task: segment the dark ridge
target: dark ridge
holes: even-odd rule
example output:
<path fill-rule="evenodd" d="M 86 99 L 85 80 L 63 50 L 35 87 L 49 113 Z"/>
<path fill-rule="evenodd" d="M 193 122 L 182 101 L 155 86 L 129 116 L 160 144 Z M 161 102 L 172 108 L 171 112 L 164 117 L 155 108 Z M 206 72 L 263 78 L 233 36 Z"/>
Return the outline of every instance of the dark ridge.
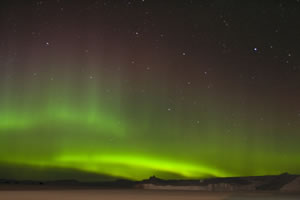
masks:
<path fill-rule="evenodd" d="M 165 186 L 171 187 L 174 186 L 175 190 L 177 186 L 199 186 L 201 190 L 208 191 L 245 191 L 243 190 L 252 191 L 280 191 L 281 188 L 287 184 L 291 183 L 294 180 L 300 176 L 295 175 L 291 175 L 285 172 L 285 174 L 270 176 L 241 177 L 221 178 L 214 178 L 199 180 L 166 180 L 158 178 L 153 176 L 148 179 L 140 181 L 135 181 L 120 179 L 113 181 L 84 182 L 82 182 L 75 180 L 67 180 L 45 181 L 19 180 L 0 179 L 0 186 L 3 185 L 9 186 L 11 188 L 16 188 L 16 186 L 38 186 L 44 188 L 50 189 L 63 188 L 95 188 L 102 189 L 100 188 L 111 189 L 121 189 L 146 188 L 147 185 L 152 187 L 151 185 L 164 187 Z M 300 193 L 300 187 L 299 190 Z"/>
<path fill-rule="evenodd" d="M 2 185 L 15 186 L 19 185 L 22 186 L 38 186 L 36 185 L 44 186 L 50 188 L 58 188 L 56 187 L 62 188 L 66 187 L 68 188 L 72 187 L 77 188 L 84 187 L 84 188 L 88 187 L 97 188 L 113 188 L 111 189 L 118 188 L 118 189 L 125 188 L 134 188 L 137 183 L 137 182 L 133 181 L 120 179 L 118 180 L 112 181 L 92 182 L 82 182 L 75 180 L 66 180 L 46 181 L 41 181 L 21 180 L 16 180 L 0 179 L 0 186 Z"/>
<path fill-rule="evenodd" d="M 255 188 L 258 190 L 279 190 L 285 185 L 291 182 L 299 176 L 293 175 L 291 175 L 287 173 L 285 173 L 278 176 L 274 176 L 270 177 L 270 179 L 265 183 Z"/>

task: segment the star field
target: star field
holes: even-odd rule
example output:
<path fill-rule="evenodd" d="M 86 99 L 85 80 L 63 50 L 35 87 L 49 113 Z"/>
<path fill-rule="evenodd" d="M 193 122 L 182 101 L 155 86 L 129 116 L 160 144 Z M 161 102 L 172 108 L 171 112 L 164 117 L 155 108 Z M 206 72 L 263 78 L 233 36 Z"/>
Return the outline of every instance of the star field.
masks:
<path fill-rule="evenodd" d="M 136 0 L 101 0 L 71 1 L 67 0 L 15 1 L 1 1 L 0 14 L 0 165 L 10 166 L 11 170 L 0 168 L 0 178 L 35 179 L 92 179 L 78 174 L 85 173 L 132 179 L 143 179 L 153 175 L 163 178 L 193 178 L 266 175 L 285 173 L 300 173 L 299 145 L 300 135 L 300 0 L 257 1 L 185 0 L 172 1 Z M 79 170 L 75 173 L 47 173 L 48 169 Z M 40 175 L 36 175 L 27 168 L 46 170 Z"/>

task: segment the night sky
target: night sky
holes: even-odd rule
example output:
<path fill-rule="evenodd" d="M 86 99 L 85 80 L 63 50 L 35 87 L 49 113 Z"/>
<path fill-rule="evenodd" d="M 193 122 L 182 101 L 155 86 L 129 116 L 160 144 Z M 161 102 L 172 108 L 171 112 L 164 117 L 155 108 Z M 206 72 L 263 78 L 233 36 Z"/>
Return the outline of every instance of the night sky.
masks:
<path fill-rule="evenodd" d="M 59 179 L 102 180 L 120 178 L 139 180 L 154 175 L 161 178 L 191 179 L 213 177 L 245 176 L 279 174 L 286 172 L 300 175 L 300 0 L 253 0 L 249 1 L 231 0 L 71 0 L 47 0 L 35 1 L 3 0 L 0 4 L 0 178 L 31 179 Z"/>

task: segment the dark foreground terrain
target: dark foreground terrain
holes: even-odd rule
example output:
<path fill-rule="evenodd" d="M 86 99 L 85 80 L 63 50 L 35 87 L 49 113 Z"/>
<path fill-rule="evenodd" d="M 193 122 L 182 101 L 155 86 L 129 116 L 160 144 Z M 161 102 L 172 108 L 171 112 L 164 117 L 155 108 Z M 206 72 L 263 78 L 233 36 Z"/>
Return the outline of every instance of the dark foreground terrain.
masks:
<path fill-rule="evenodd" d="M 279 192 L 300 193 L 300 175 L 293 175 L 286 173 L 285 174 L 270 176 L 244 177 L 220 178 L 214 178 L 199 180 L 166 180 L 160 179 L 154 176 L 146 180 L 140 181 L 120 180 L 101 182 L 82 182 L 74 180 L 41 181 L 20 180 L 0 179 L 0 190 L 13 190 L 16 188 L 22 188 L 25 190 L 45 190 L 50 189 L 54 190 L 59 189 L 67 190 L 78 189 L 131 189 L 165 190 L 186 191 L 218 192 Z"/>
<path fill-rule="evenodd" d="M 226 178 L 214 178 L 202 180 L 165 180 L 154 177 L 141 181 L 118 180 L 107 182 L 81 182 L 73 180 L 43 181 L 18 180 L 0 179 L 0 200 L 53 200 L 57 199 L 70 200 L 92 200 L 96 199 L 115 200 L 119 199 L 126 200 L 145 200 L 149 199 L 159 200 L 161 199 L 166 200 L 170 199 L 175 200 L 188 200 L 192 199 L 203 200 L 300 200 L 300 176 L 287 174 L 275 176 L 246 177 Z"/>
<path fill-rule="evenodd" d="M 136 189 L 126 190 L 63 190 L 59 190 L 6 190 L 0 191 L 0 199 L 11 200 L 53 200 L 57 199 L 70 200 L 94 200 L 99 199 L 112 200 L 116 200 L 120 199 L 124 200 L 128 199 L 129 200 L 169 200 L 167 199 L 174 200 L 226 200 L 300 200 L 300 194 L 274 193 L 262 192 L 264 193 L 225 193 L 211 192 L 189 191 L 173 191 L 151 190 L 140 190 Z"/>

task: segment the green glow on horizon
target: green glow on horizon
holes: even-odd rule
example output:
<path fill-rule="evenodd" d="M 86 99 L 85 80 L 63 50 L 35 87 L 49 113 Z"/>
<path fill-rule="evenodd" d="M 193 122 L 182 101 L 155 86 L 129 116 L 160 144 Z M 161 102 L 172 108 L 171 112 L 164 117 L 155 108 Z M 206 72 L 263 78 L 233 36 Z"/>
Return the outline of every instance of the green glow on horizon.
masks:
<path fill-rule="evenodd" d="M 0 101 L 0 163 L 9 163 L 13 165 L 29 165 L 33 168 L 55 168 L 74 169 L 84 172 L 140 180 L 153 175 L 163 178 L 194 178 L 263 175 L 283 173 L 300 173 L 299 149 L 296 140 L 282 135 L 283 129 L 272 121 L 259 125 L 252 119 L 247 118 L 252 115 L 251 111 L 246 112 L 240 108 L 232 107 L 240 117 L 239 122 L 240 126 L 233 127 L 230 134 L 226 133 L 227 125 L 233 122 L 227 120 L 226 112 L 219 108 L 232 105 L 224 105 L 217 101 L 210 101 L 203 99 L 203 106 L 210 108 L 209 112 L 193 109 L 186 105 L 182 108 L 171 112 L 159 101 L 164 98 L 163 94 L 149 94 L 138 98 L 133 104 L 132 99 L 120 98 L 122 92 L 117 88 L 110 96 L 96 90 L 102 88 L 93 84 L 88 91 L 75 89 L 66 85 L 57 91 L 53 90 L 38 92 L 36 88 L 30 88 L 20 96 L 12 89 L 6 89 L 0 93 L 5 95 Z M 298 129 L 289 129 L 290 134 L 297 133 Z M 60 88 L 54 84 L 53 88 Z"/>
<path fill-rule="evenodd" d="M 109 154 L 111 155 L 81 156 L 76 155 L 72 156 L 63 156 L 57 160 L 63 163 L 66 163 L 66 166 L 81 166 L 81 169 L 84 169 L 88 171 L 97 172 L 101 171 L 111 175 L 116 176 L 124 177 L 132 179 L 142 179 L 150 175 L 151 171 L 158 171 L 166 172 L 176 174 L 186 178 L 204 177 L 211 176 L 220 177 L 233 176 L 232 174 L 226 173 L 216 169 L 207 166 L 197 165 L 186 162 L 175 161 L 154 157 L 150 157 L 146 155 L 143 156 L 125 155 L 121 153 L 117 155 Z M 132 170 L 124 173 L 122 167 L 118 170 L 114 170 L 114 166 L 123 166 L 127 166 Z M 146 171 L 150 171 L 147 175 L 141 171 Z M 101 166 L 105 165 L 112 166 L 107 168 Z M 137 174 L 138 175 L 133 176 L 131 174 Z M 137 171 L 140 171 L 138 174 Z"/>
<path fill-rule="evenodd" d="M 235 175 L 210 167 L 197 164 L 193 164 L 185 161 L 178 161 L 167 159 L 162 159 L 157 156 L 153 157 L 145 155 L 141 156 L 121 154 L 113 154 L 97 155 L 93 156 L 89 155 L 62 155 L 52 160 L 29 160 L 9 161 L 9 163 L 22 164 L 38 167 L 56 167 L 83 170 L 81 171 L 110 175 L 114 177 L 120 177 L 135 180 L 141 180 L 157 173 L 162 174 L 162 178 L 170 178 L 169 176 L 163 174 L 172 174 L 182 178 L 220 177 L 227 177 Z"/>

